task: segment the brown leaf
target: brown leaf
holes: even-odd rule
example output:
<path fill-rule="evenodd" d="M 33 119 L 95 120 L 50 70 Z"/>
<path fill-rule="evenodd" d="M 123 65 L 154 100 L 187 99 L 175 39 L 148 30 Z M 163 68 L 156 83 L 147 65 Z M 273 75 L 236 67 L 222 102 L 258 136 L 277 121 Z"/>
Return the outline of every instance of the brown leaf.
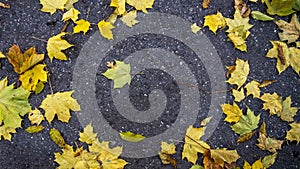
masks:
<path fill-rule="evenodd" d="M 249 133 L 239 136 L 239 137 L 237 141 L 239 143 L 243 143 L 249 141 L 255 133 L 255 131 Z"/>
<path fill-rule="evenodd" d="M 1 2 L 0 3 L 0 7 L 6 8 L 10 8 L 10 5 L 9 4 L 5 4 Z"/>
<path fill-rule="evenodd" d="M 258 87 L 260 88 L 265 87 L 277 81 L 278 80 L 266 80 L 261 83 L 260 84 Z"/>
<path fill-rule="evenodd" d="M 202 7 L 204 8 L 208 8 L 211 1 L 212 0 L 203 0 Z"/>
<path fill-rule="evenodd" d="M 239 10 L 240 13 L 243 18 L 245 18 L 249 16 L 251 12 L 251 10 L 250 10 L 245 2 L 242 1 L 244 0 L 235 0 L 235 9 Z"/>

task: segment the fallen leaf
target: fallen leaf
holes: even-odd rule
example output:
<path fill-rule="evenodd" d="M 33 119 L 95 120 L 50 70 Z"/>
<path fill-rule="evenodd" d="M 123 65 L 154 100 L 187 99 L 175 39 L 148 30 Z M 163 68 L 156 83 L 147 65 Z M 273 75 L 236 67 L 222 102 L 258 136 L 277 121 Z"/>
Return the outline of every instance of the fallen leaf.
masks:
<path fill-rule="evenodd" d="M 5 4 L 1 2 L 0 3 L 0 7 L 6 8 L 10 8 L 10 5 L 9 4 Z"/>
<path fill-rule="evenodd" d="M 22 54 L 22 52 L 18 46 L 17 45 L 13 45 L 9 50 L 10 51 L 6 54 L 9 61 L 14 67 L 14 71 L 19 74 L 21 74 L 23 73 L 39 62 L 41 62 L 44 58 L 44 54 L 39 54 L 37 53 L 35 48 L 33 47 L 32 47 L 27 50 Z"/>
<path fill-rule="evenodd" d="M 57 145 L 61 148 L 62 148 L 62 149 L 66 147 L 67 144 L 66 143 L 59 130 L 58 130 L 54 128 L 52 128 L 49 133 L 51 140 Z"/>
<path fill-rule="evenodd" d="M 171 155 L 176 153 L 176 145 L 175 147 L 174 143 L 169 144 L 165 142 L 161 142 L 161 149 L 158 154 L 163 164 L 170 164 L 174 166 L 174 168 L 177 168 L 177 163 L 176 161 Z"/>
<path fill-rule="evenodd" d="M 28 70 L 22 74 L 21 74 L 19 78 L 22 83 L 22 87 L 27 90 L 30 91 L 34 91 L 36 95 L 37 94 L 40 93 L 44 88 L 44 83 L 47 82 L 47 73 L 44 69 L 46 65 L 42 64 L 35 65 L 32 69 Z"/>
<path fill-rule="evenodd" d="M 212 0 L 203 0 L 202 5 L 203 8 L 208 8 L 211 1 Z"/>
<path fill-rule="evenodd" d="M 197 34 L 198 31 L 200 31 L 201 27 L 197 26 L 197 24 L 195 23 L 191 25 L 191 29 L 194 34 Z"/>
<path fill-rule="evenodd" d="M 111 0 L 110 6 L 112 7 L 116 7 L 116 11 L 115 9 L 117 15 L 123 15 L 126 11 L 125 4 L 125 0 Z"/>
<path fill-rule="evenodd" d="M 75 22 L 76 25 L 73 29 L 73 34 L 81 32 L 83 32 L 85 35 L 87 32 L 90 28 L 90 23 L 88 21 L 81 19 Z"/>
<path fill-rule="evenodd" d="M 234 89 L 232 90 L 232 94 L 234 97 L 234 101 L 238 102 L 242 101 L 245 97 L 244 90 L 244 88 L 242 88 L 239 90 Z"/>
<path fill-rule="evenodd" d="M 245 87 L 247 91 L 247 96 L 252 95 L 253 95 L 253 98 L 259 98 L 260 96 L 260 89 L 259 87 L 260 83 L 254 80 L 252 81 L 245 86 Z"/>
<path fill-rule="evenodd" d="M 279 16 L 285 16 L 289 15 L 295 11 L 292 9 L 295 3 L 295 0 L 272 0 L 271 2 L 268 0 L 264 0 L 268 8 L 267 11 L 270 15 L 275 15 L 277 14 Z"/>
<path fill-rule="evenodd" d="M 240 118 L 242 115 L 242 111 L 236 103 L 233 103 L 233 105 L 227 104 L 225 104 L 221 105 L 223 112 L 223 113 L 227 115 L 227 117 L 223 120 L 229 122 L 231 122 L 229 123 L 234 122 L 238 122 Z"/>
<path fill-rule="evenodd" d="M 30 110 L 28 117 L 29 121 L 30 119 L 31 124 L 34 124 L 39 125 L 44 119 L 44 117 L 40 111 L 36 108 L 34 110 Z"/>
<path fill-rule="evenodd" d="M 67 3 L 66 3 L 64 8 L 67 10 L 72 9 L 70 8 L 74 8 L 73 4 L 79 1 L 77 0 L 68 0 Z"/>
<path fill-rule="evenodd" d="M 282 111 L 277 113 L 277 116 L 281 118 L 284 121 L 290 122 L 294 121 L 293 117 L 297 114 L 298 108 L 296 107 L 291 107 L 292 101 L 291 102 L 291 98 L 290 96 L 286 98 L 282 103 Z"/>
<path fill-rule="evenodd" d="M 129 85 L 131 81 L 130 68 L 130 64 L 127 64 L 123 62 L 116 60 L 114 65 L 105 72 L 103 74 L 105 77 L 114 81 L 114 88 L 121 88 L 128 83 Z"/>
<path fill-rule="evenodd" d="M 236 10 L 234 14 L 234 19 L 226 18 L 225 19 L 227 26 L 228 24 L 229 29 L 226 31 L 228 34 L 229 39 L 232 41 L 235 47 L 236 48 L 242 51 L 247 51 L 246 39 L 250 34 L 250 33 L 249 29 L 252 28 L 253 25 L 249 24 L 249 17 L 243 18 L 238 10 Z"/>
<path fill-rule="evenodd" d="M 22 117 L 29 112 L 31 108 L 29 103 L 28 102 L 28 98 L 30 94 L 31 93 L 21 87 L 15 88 L 13 84 L 9 86 L 7 86 L 7 79 L 3 79 L 0 83 L 1 84 L 0 99 L 0 139 L 1 141 L 2 137 L 7 140 L 11 140 L 11 133 L 16 133 L 15 129 L 20 128 L 21 128 Z"/>
<path fill-rule="evenodd" d="M 59 120 L 63 122 L 68 122 L 71 117 L 70 112 L 70 110 L 75 111 L 80 111 L 80 106 L 76 100 L 71 96 L 73 92 L 74 91 L 68 91 L 66 92 L 58 92 L 52 95 L 53 94 L 47 95 L 47 96 L 42 102 L 40 106 L 40 108 L 44 109 L 45 111 L 45 116 L 48 122 L 51 123 L 55 116 L 56 114 Z"/>
<path fill-rule="evenodd" d="M 260 84 L 258 87 L 260 88 L 265 87 L 277 81 L 275 80 L 266 80 L 261 83 Z"/>
<path fill-rule="evenodd" d="M 114 11 L 106 20 L 106 22 L 108 22 L 112 24 L 112 25 L 116 22 L 118 15 L 116 11 Z"/>
<path fill-rule="evenodd" d="M 294 47 L 290 47 L 292 48 L 289 48 L 290 54 L 290 64 L 291 66 L 298 75 L 300 75 L 300 49 Z"/>
<path fill-rule="evenodd" d="M 236 150 L 219 149 L 211 149 L 210 151 L 211 157 L 215 162 L 221 166 L 224 166 L 224 162 L 226 162 L 230 164 L 230 163 L 235 162 L 240 158 L 240 157 L 237 152 Z"/>
<path fill-rule="evenodd" d="M 252 131 L 252 132 L 245 134 L 239 136 L 237 142 L 239 143 L 243 143 L 249 141 L 255 133 L 255 131 Z"/>
<path fill-rule="evenodd" d="M 101 35 L 105 38 L 109 40 L 113 39 L 113 35 L 112 30 L 114 27 L 110 22 L 107 22 L 103 20 L 99 22 L 98 25 L 99 30 Z"/>
<path fill-rule="evenodd" d="M 266 56 L 270 58 L 275 58 L 277 61 L 276 67 L 279 73 L 279 74 L 283 72 L 290 64 L 290 56 L 289 58 L 290 53 L 286 43 L 278 41 L 271 41 L 273 48 L 272 48 L 268 51 Z"/>
<path fill-rule="evenodd" d="M 264 101 L 263 108 L 265 110 L 269 110 L 269 113 L 272 115 L 282 112 L 282 97 L 281 97 L 276 93 L 274 92 L 273 94 L 267 93 L 266 93 L 259 98 L 263 101 Z"/>
<path fill-rule="evenodd" d="M 220 12 L 217 12 L 217 14 L 207 15 L 204 17 L 204 27 L 207 26 L 208 26 L 209 29 L 215 34 L 216 34 L 216 31 L 220 28 L 222 28 L 226 26 L 226 22 L 224 17 L 223 16 Z"/>
<path fill-rule="evenodd" d="M 281 148 L 281 146 L 283 142 L 282 140 L 278 140 L 273 138 L 271 138 L 262 133 L 259 133 L 259 138 L 257 139 L 258 143 L 259 144 L 255 144 L 262 150 L 266 150 L 272 153 L 276 153 L 276 150 L 280 150 Z"/>
<path fill-rule="evenodd" d="M 32 134 L 35 133 L 41 132 L 45 127 L 43 126 L 30 126 L 27 128 L 26 129 L 27 132 Z"/>
<path fill-rule="evenodd" d="M 241 16 L 244 18 L 248 17 L 251 12 L 250 7 L 249 9 L 247 5 L 244 1 L 243 3 L 243 0 L 234 0 L 235 4 L 235 9 L 239 10 Z"/>
<path fill-rule="evenodd" d="M 247 114 L 241 116 L 239 121 L 235 124 L 231 126 L 232 130 L 236 133 L 242 135 L 246 134 L 251 132 L 258 127 L 258 125 L 260 118 L 260 114 L 257 116 L 255 116 L 254 112 L 248 108 L 247 110 Z"/>
<path fill-rule="evenodd" d="M 73 8 L 69 9 L 66 13 L 63 14 L 62 20 L 65 22 L 70 19 L 74 22 L 76 22 L 78 20 L 78 16 L 80 13 L 77 9 Z"/>
<path fill-rule="evenodd" d="M 287 22 L 283 20 L 274 21 L 283 32 L 282 33 L 278 33 L 278 35 L 281 41 L 287 41 L 289 43 L 296 42 L 300 35 L 300 24 L 298 18 L 296 14 L 294 14 L 291 19 L 290 23 Z"/>
<path fill-rule="evenodd" d="M 261 11 L 252 11 L 251 14 L 252 18 L 257 20 L 264 21 L 270 21 L 274 20 L 274 18 L 269 16 L 265 14 L 260 12 Z"/>
<path fill-rule="evenodd" d="M 65 6 L 68 1 L 69 0 L 40 0 L 40 4 L 43 6 L 41 10 L 43 12 L 49 12 L 51 15 L 55 13 L 57 9 L 64 10 Z"/>
<path fill-rule="evenodd" d="M 197 165 L 193 165 L 190 169 L 206 169 L 204 167 L 196 164 Z"/>
<path fill-rule="evenodd" d="M 140 134 L 136 134 L 132 132 L 128 131 L 126 132 L 120 132 L 119 134 L 122 139 L 129 142 L 139 142 L 145 139 L 145 136 L 144 136 Z"/>
<path fill-rule="evenodd" d="M 144 12 L 144 13 L 148 13 L 147 10 L 147 8 L 152 8 L 153 4 L 155 0 L 126 0 L 127 3 L 132 6 L 135 7 L 136 10 L 140 10 Z"/>
<path fill-rule="evenodd" d="M 288 124 L 292 127 L 291 128 L 288 132 L 287 130 L 286 138 L 287 140 L 292 141 L 297 141 L 297 145 L 300 141 L 300 123 L 299 123 L 293 122 L 295 123 Z"/>
<path fill-rule="evenodd" d="M 91 123 L 87 125 L 84 129 L 82 133 L 80 131 L 79 137 L 80 135 L 79 141 L 84 142 L 82 143 L 92 144 L 97 138 L 97 133 L 94 133 L 93 128 Z"/>
<path fill-rule="evenodd" d="M 272 166 L 274 164 L 277 157 L 277 153 L 274 153 L 274 154 L 266 156 L 263 158 L 262 163 L 264 168 L 268 168 Z"/>
<path fill-rule="evenodd" d="M 6 58 L 6 57 L 1 51 L 0 54 L 0 58 Z"/>
<path fill-rule="evenodd" d="M 47 43 L 47 48 L 48 55 L 51 61 L 55 58 L 61 60 L 68 60 L 66 56 L 62 51 L 63 50 L 65 50 L 73 46 L 74 45 L 69 44 L 67 41 L 60 38 L 68 33 L 63 32 L 59 34 L 50 38 L 49 39 Z"/>
<path fill-rule="evenodd" d="M 243 169 L 264 169 L 261 159 L 260 159 L 256 161 L 252 164 L 252 166 L 246 161 L 244 161 L 244 164 Z"/>
<path fill-rule="evenodd" d="M 211 117 L 208 117 L 204 119 L 200 122 L 200 126 L 203 127 L 204 127 L 210 122 L 213 117 L 214 116 L 209 116 Z"/>
<path fill-rule="evenodd" d="M 137 11 L 136 10 L 132 10 L 134 11 L 130 11 L 129 13 L 124 13 L 124 14 L 121 19 L 121 21 L 127 25 L 129 27 L 131 27 L 140 22 L 137 20 L 136 19 L 137 15 Z"/>
<path fill-rule="evenodd" d="M 232 76 L 225 82 L 227 82 L 231 84 L 236 84 L 238 86 L 238 90 L 246 81 L 250 70 L 248 62 L 249 61 L 245 61 L 240 59 L 236 59 L 236 63 L 235 68 L 230 75 Z"/>

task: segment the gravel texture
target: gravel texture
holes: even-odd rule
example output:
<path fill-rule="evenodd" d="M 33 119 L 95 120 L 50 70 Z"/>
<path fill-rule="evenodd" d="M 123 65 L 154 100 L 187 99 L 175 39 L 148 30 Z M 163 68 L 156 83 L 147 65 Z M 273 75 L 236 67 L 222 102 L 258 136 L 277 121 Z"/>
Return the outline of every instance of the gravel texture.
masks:
<path fill-rule="evenodd" d="M 143 125 L 124 120 L 118 112 L 116 107 L 110 106 L 117 92 L 110 91 L 110 82 L 101 75 L 104 70 L 106 61 L 112 58 L 123 60 L 130 54 L 145 48 L 160 48 L 172 51 L 185 58 L 193 58 L 193 53 L 183 44 L 174 39 L 153 34 L 145 34 L 129 38 L 112 47 L 106 57 L 98 66 L 95 82 L 97 101 L 105 118 L 116 131 L 125 131 L 129 130 L 141 133 L 149 137 L 164 132 L 177 119 L 180 100 L 179 85 L 170 74 L 158 69 L 149 69 L 139 74 L 134 75 L 129 90 L 129 98 L 135 108 L 140 111 L 145 111 L 151 108 L 151 94 L 167 98 L 167 107 L 162 116 L 147 125 Z M 247 39 L 248 53 L 235 50 L 232 43 L 228 41 L 225 31 L 218 31 L 217 36 L 206 28 L 201 30 L 208 38 L 221 58 L 224 70 L 226 65 L 234 65 L 236 58 L 249 59 L 250 69 L 249 80 L 278 80 L 263 90 L 263 92 L 276 92 L 283 97 L 292 96 L 293 106 L 300 107 L 300 78 L 290 67 L 279 76 L 275 67 L 275 60 L 264 57 L 266 53 L 271 47 L 269 40 L 277 40 L 278 27 L 272 22 L 262 22 L 251 19 L 250 23 L 255 26 L 250 30 L 251 34 Z M 79 116 L 73 116 L 69 123 L 63 123 L 56 120 L 50 124 L 45 121 L 41 124 L 47 128 L 40 133 L 34 134 L 29 134 L 23 129 L 30 126 L 30 122 L 25 118 L 22 129 L 18 129 L 17 134 L 13 134 L 12 142 L 0 140 L 0 169 L 51 169 L 58 166 L 54 161 L 54 152 L 60 152 L 59 147 L 51 141 L 48 132 L 53 127 L 59 129 L 62 133 L 67 143 L 73 145 L 78 144 L 78 132 L 83 130 Z M 11 9 L 0 8 L 0 50 L 5 54 L 13 44 L 18 44 L 23 51 L 32 46 L 36 46 L 38 53 L 46 53 L 46 43 L 35 38 L 45 40 L 59 33 L 65 24 L 61 20 L 63 12 L 59 11 L 52 15 L 40 11 L 41 6 L 37 0 L 3 0 L 2 2 L 11 4 Z M 68 35 L 64 38 L 75 46 L 65 51 L 69 59 L 68 61 L 50 61 L 47 56 L 45 60 L 54 92 L 72 90 L 73 71 L 78 57 L 84 45 L 93 34 L 98 31 L 97 22 L 108 17 L 114 11 L 109 5 L 111 0 L 80 0 L 74 6 L 81 12 L 80 18 L 86 19 L 93 23 L 90 31 L 86 35 L 80 34 Z M 209 8 L 204 10 L 199 1 L 185 0 L 156 0 L 153 7 L 149 12 L 157 12 L 171 14 L 183 18 L 189 22 L 203 25 L 203 16 L 214 13 L 218 10 L 226 17 L 232 17 L 234 10 L 232 1 L 212 1 Z M 241 166 L 245 160 L 251 163 L 269 153 L 262 151 L 256 146 L 257 133 L 249 142 L 237 144 L 236 141 L 238 136 L 233 133 L 229 124 L 221 121 L 225 118 L 223 114 L 216 129 L 207 140 L 208 144 L 213 148 L 224 147 L 237 150 L 242 157 L 238 162 Z M 269 116 L 268 112 L 263 110 L 261 101 L 248 97 L 240 107 L 248 107 L 257 113 L 261 113 L 261 117 L 267 124 L 267 133 L 272 137 L 283 140 L 289 127 L 288 123 L 283 122 L 275 116 Z M 276 162 L 271 168 L 282 168 L 293 169 L 300 168 L 300 147 L 294 142 L 284 142 L 282 149 L 278 151 Z M 162 165 L 158 156 L 153 157 L 137 158 L 124 157 L 130 164 L 124 168 L 129 169 L 156 169 L 161 168 L 168 169 L 173 167 L 168 165 Z M 206 69 L 201 61 L 186 60 L 187 65 L 192 67 L 193 73 L 197 75 L 197 82 L 206 90 L 211 90 L 211 84 Z M 13 68 L 7 59 L 0 59 L 1 64 L 0 79 L 8 76 L 10 83 L 17 82 L 19 77 L 13 72 Z M 212 97 L 200 91 L 200 109 L 196 124 L 207 115 L 208 108 Z M 45 96 L 50 93 L 50 88 L 47 84 L 44 90 L 40 95 L 31 95 L 30 102 L 33 107 L 38 107 Z M 181 153 L 174 155 L 178 161 L 178 169 L 187 169 L 192 165 L 185 160 L 181 160 Z M 265 6 L 261 4 L 250 4 L 250 9 L 265 11 Z M 226 99 L 227 103 L 233 100 L 233 95 L 227 94 Z M 70 23 L 67 29 L 68 33 L 72 31 L 74 24 Z M 178 152 L 182 151 L 182 143 L 177 143 Z M 295 118 L 298 122 L 300 118 L 298 114 Z"/>

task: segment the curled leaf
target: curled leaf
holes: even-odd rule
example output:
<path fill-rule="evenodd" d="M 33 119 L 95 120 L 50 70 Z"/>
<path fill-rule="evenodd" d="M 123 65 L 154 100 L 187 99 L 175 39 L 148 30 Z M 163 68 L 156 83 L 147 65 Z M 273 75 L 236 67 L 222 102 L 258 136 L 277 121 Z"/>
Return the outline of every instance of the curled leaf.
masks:
<path fill-rule="evenodd" d="M 132 132 L 128 131 L 126 132 L 120 132 L 119 134 L 122 139 L 129 142 L 139 142 L 145 139 L 145 136 L 144 136 L 140 134 L 136 134 Z"/>

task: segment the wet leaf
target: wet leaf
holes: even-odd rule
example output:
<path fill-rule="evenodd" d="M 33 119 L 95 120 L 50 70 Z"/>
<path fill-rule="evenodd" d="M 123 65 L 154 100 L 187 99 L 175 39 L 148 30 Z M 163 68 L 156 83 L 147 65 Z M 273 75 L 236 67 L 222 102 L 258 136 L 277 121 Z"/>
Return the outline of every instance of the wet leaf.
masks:
<path fill-rule="evenodd" d="M 281 112 L 282 112 L 282 97 L 281 97 L 276 93 L 274 92 L 273 94 L 267 93 L 265 93 L 265 94 L 261 96 L 261 100 L 264 101 L 263 108 L 265 110 L 269 110 L 269 113 L 272 115 L 277 114 Z"/>
<path fill-rule="evenodd" d="M 245 86 L 245 87 L 247 91 L 247 96 L 252 95 L 253 95 L 254 98 L 259 98 L 260 96 L 260 89 L 259 87 L 260 83 L 256 81 L 252 80 L 254 81 L 252 81 Z"/>
<path fill-rule="evenodd" d="M 283 142 L 282 140 L 278 140 L 273 138 L 271 138 L 262 133 L 259 133 L 259 138 L 257 139 L 258 143 L 259 144 L 255 144 L 262 150 L 266 150 L 272 153 L 276 153 L 276 151 L 281 149 L 281 146 Z"/>
<path fill-rule="evenodd" d="M 249 141 L 255 133 L 255 131 L 245 134 L 239 136 L 237 142 L 239 143 L 243 143 Z"/>
<path fill-rule="evenodd" d="M 6 57 L 1 51 L 0 54 L 0 58 L 6 58 Z"/>
<path fill-rule="evenodd" d="M 290 54 L 290 64 L 294 70 L 299 76 L 300 74 L 300 49 L 294 47 L 290 47 L 292 48 L 289 48 Z"/>
<path fill-rule="evenodd" d="M 229 122 L 231 122 L 229 123 L 234 122 L 238 122 L 240 118 L 242 115 L 242 111 L 236 103 L 233 103 L 233 105 L 227 104 L 225 104 L 221 105 L 223 112 L 223 113 L 227 115 L 227 117 L 223 120 Z"/>
<path fill-rule="evenodd" d="M 230 75 L 232 76 L 225 82 L 227 82 L 231 84 L 236 84 L 238 86 L 238 90 L 246 81 L 250 70 L 249 66 L 248 61 L 240 60 L 242 59 L 237 59 L 236 62 L 235 68 Z"/>
<path fill-rule="evenodd" d="M 272 166 L 274 164 L 277 157 L 277 153 L 274 153 L 274 154 L 266 156 L 263 158 L 262 163 L 264 168 L 268 168 Z"/>
<path fill-rule="evenodd" d="M 237 152 L 236 150 L 217 149 L 211 149 L 210 151 L 211 157 L 215 162 L 221 166 L 224 166 L 224 162 L 226 162 L 230 164 L 230 163 L 235 162 L 240 158 L 240 157 Z"/>
<path fill-rule="evenodd" d="M 270 15 L 276 15 L 276 14 L 280 16 L 286 16 L 296 11 L 292 10 L 292 9 L 295 3 L 295 0 L 271 0 L 271 3 L 270 0 L 264 0 L 268 8 L 267 11 Z"/>
<path fill-rule="evenodd" d="M 128 131 L 126 132 L 120 132 L 119 134 L 122 139 L 129 142 L 139 142 L 145 139 L 145 136 L 144 136 L 140 134 L 136 134 L 132 132 Z"/>
<path fill-rule="evenodd" d="M 278 33 L 278 35 L 281 41 L 287 41 L 289 43 L 296 42 L 300 35 L 300 24 L 298 18 L 296 14 L 294 14 L 291 19 L 290 23 L 287 22 L 283 20 L 279 20 L 275 22 L 278 26 L 283 32 L 282 33 Z"/>
<path fill-rule="evenodd" d="M 81 32 L 83 32 L 85 35 L 87 32 L 90 28 L 90 23 L 87 21 L 82 19 L 75 22 L 76 26 L 73 28 L 73 34 Z"/>
<path fill-rule="evenodd" d="M 277 81 L 275 80 L 266 80 L 261 83 L 260 84 L 258 87 L 260 88 L 265 87 L 269 85 L 274 83 L 275 82 Z"/>
<path fill-rule="evenodd" d="M 170 164 L 174 166 L 174 168 L 177 168 L 177 163 L 176 161 L 171 155 L 176 153 L 176 148 L 174 144 L 173 143 L 169 144 L 165 142 L 161 142 L 161 149 L 158 154 L 163 164 Z"/>
<path fill-rule="evenodd" d="M 67 41 L 60 38 L 68 33 L 63 32 L 59 34 L 50 38 L 49 39 L 47 43 L 47 48 L 48 55 L 52 63 L 53 58 L 55 58 L 59 60 L 68 60 L 66 56 L 62 51 L 63 50 L 65 50 L 73 46 L 74 45 L 69 44 Z"/>
<path fill-rule="evenodd" d="M 29 121 L 30 119 L 31 124 L 35 124 L 38 125 L 44 120 L 44 116 L 42 114 L 39 110 L 40 109 L 35 108 L 34 110 L 30 110 L 28 117 Z"/>
<path fill-rule="evenodd" d="M 277 117 L 278 116 L 284 121 L 290 122 L 294 121 L 293 117 L 297 114 L 298 108 L 296 107 L 291 107 L 292 101 L 291 102 L 291 98 L 290 96 L 288 97 L 283 101 L 282 106 L 282 111 L 277 113 Z"/>
<path fill-rule="evenodd" d="M 262 13 L 259 11 L 252 11 L 251 14 L 252 18 L 257 19 L 255 20 L 266 21 L 271 21 L 275 19 L 267 15 Z"/>
<path fill-rule="evenodd" d="M 204 167 L 196 164 L 197 165 L 193 165 L 190 169 L 206 169 Z"/>
<path fill-rule="evenodd" d="M 54 128 L 52 128 L 49 133 L 50 137 L 55 144 L 56 144 L 61 148 L 65 148 L 66 144 L 66 143 L 59 130 L 58 130 Z"/>
<path fill-rule="evenodd" d="M 127 64 L 123 62 L 116 60 L 114 65 L 110 67 L 109 68 L 109 63 L 111 66 L 111 62 L 108 62 L 108 65 L 109 69 L 105 72 L 103 74 L 105 77 L 114 81 L 114 88 L 122 88 L 124 85 L 129 84 L 130 84 L 131 80 L 130 69 L 130 64 Z"/>
<path fill-rule="evenodd" d="M 136 10 L 140 10 L 144 12 L 145 13 L 147 13 L 147 8 L 152 8 L 153 4 L 155 0 L 126 0 L 127 4 L 131 5 L 131 6 L 135 7 Z"/>
<path fill-rule="evenodd" d="M 252 164 L 252 166 L 246 161 L 244 161 L 244 164 L 243 168 L 246 169 L 265 169 L 262 167 L 264 167 L 262 163 L 261 159 L 260 159 L 256 161 Z"/>
<path fill-rule="evenodd" d="M 290 64 L 290 60 L 289 56 L 290 54 L 289 50 L 287 46 L 284 42 L 276 41 L 271 41 L 273 48 L 271 48 L 268 52 L 266 56 L 270 58 L 275 58 L 277 61 L 276 67 L 279 73 L 279 74 L 283 72 Z"/>
<path fill-rule="evenodd" d="M 43 126 L 31 126 L 27 128 L 26 129 L 27 132 L 32 134 L 35 133 L 41 132 L 45 127 Z"/>
<path fill-rule="evenodd" d="M 234 101 L 238 102 L 242 101 L 245 97 L 244 90 L 244 88 L 242 88 L 239 90 L 233 89 L 232 92 L 232 94 L 234 97 L 235 98 Z"/>
<path fill-rule="evenodd" d="M 216 34 L 216 31 L 220 28 L 222 28 L 226 26 L 226 22 L 224 17 L 223 16 L 220 12 L 217 12 L 217 14 L 207 15 L 204 17 L 204 27 L 207 26 L 208 26 L 209 29 L 215 34 Z"/>
<path fill-rule="evenodd" d="M 109 40 L 113 39 L 113 35 L 112 30 L 114 27 L 110 22 L 107 22 L 103 20 L 99 22 L 98 23 L 98 27 L 101 35 L 105 38 Z"/>
<path fill-rule="evenodd" d="M 287 140 L 292 141 L 297 141 L 297 145 L 300 141 L 300 123 L 298 123 L 294 122 L 294 123 L 289 124 L 291 128 L 288 132 L 287 130 L 286 138 Z"/>
<path fill-rule="evenodd" d="M 191 25 L 191 29 L 194 34 L 198 34 L 196 33 L 201 30 L 201 27 L 197 26 L 197 24 L 195 23 Z"/>
<path fill-rule="evenodd" d="M 247 110 L 247 114 L 241 116 L 239 121 L 231 127 L 234 132 L 241 135 L 247 134 L 251 132 L 258 127 L 258 124 L 260 119 L 260 115 L 256 116 L 255 115 L 253 111 L 248 108 Z"/>
<path fill-rule="evenodd" d="M 121 19 L 121 21 L 127 25 L 129 27 L 131 27 L 140 22 L 137 20 L 136 19 L 137 15 L 137 11 L 136 10 L 132 10 L 134 11 L 130 11 L 129 13 L 124 13 L 124 14 Z"/>
<path fill-rule="evenodd" d="M 43 12 L 49 12 L 51 15 L 55 13 L 57 9 L 64 10 L 66 3 L 67 5 L 68 0 L 40 0 L 40 4 L 43 6 L 41 10 Z"/>
<path fill-rule="evenodd" d="M 208 8 L 211 1 L 212 0 L 203 0 L 202 5 L 203 8 Z"/>
<path fill-rule="evenodd" d="M 74 8 L 73 4 L 79 1 L 77 0 L 68 0 L 66 4 L 65 5 L 65 9 L 68 10 L 72 8 Z"/>
<path fill-rule="evenodd" d="M 125 4 L 125 0 L 111 0 L 110 6 L 112 7 L 116 7 L 116 11 L 115 9 L 117 15 L 123 15 L 126 11 Z"/>
<path fill-rule="evenodd" d="M 80 135 L 79 141 L 84 142 L 82 143 L 92 144 L 97 138 L 97 133 L 94 133 L 93 128 L 91 123 L 87 125 L 84 129 L 82 133 L 80 131 L 79 137 Z"/>
<path fill-rule="evenodd" d="M 70 19 L 74 22 L 76 22 L 78 20 L 78 16 L 80 13 L 77 9 L 73 8 L 69 9 L 66 13 L 63 14 L 62 20 L 65 22 L 69 20 Z"/>

